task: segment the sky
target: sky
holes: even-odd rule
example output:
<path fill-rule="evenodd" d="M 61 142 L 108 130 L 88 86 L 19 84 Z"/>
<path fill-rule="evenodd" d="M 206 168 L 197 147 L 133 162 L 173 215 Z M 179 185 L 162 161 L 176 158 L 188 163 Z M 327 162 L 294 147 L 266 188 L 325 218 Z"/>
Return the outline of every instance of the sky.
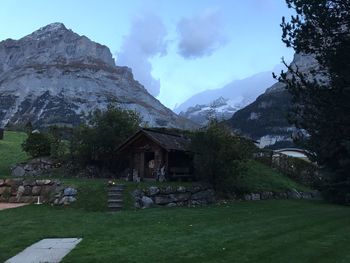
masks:
<path fill-rule="evenodd" d="M 286 7 L 285 0 L 134 0 L 0 0 L 0 41 L 10 38 L 18 39 L 50 23 L 61 22 L 78 34 L 85 35 L 94 41 L 109 47 L 118 65 L 131 67 L 135 78 L 166 106 L 172 108 L 181 103 L 191 96 L 203 90 L 220 88 L 231 81 L 248 77 L 257 73 L 274 69 L 281 61 L 282 56 L 289 62 L 293 56 L 293 50 L 287 49 L 281 40 L 281 29 L 279 25 L 283 16 L 289 17 L 293 12 Z"/>

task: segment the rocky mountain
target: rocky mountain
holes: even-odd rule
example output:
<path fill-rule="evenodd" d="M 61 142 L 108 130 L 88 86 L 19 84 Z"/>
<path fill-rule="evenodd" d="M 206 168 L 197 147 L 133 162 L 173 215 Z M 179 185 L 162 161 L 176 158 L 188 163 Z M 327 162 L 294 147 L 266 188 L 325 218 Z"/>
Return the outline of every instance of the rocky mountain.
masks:
<path fill-rule="evenodd" d="M 297 129 L 287 121 L 288 112 L 291 106 L 291 96 L 285 88 L 284 84 L 277 82 L 269 88 L 252 103 L 237 112 L 228 120 L 225 122 L 235 131 L 245 135 L 259 142 L 259 147 L 277 148 L 281 148 L 294 146 L 292 139 L 293 133 L 297 132 Z M 317 62 L 313 56 L 307 55 L 296 54 L 291 65 L 293 67 L 306 74 L 310 72 L 319 72 L 319 68 Z M 315 78 L 319 81 L 324 82 L 325 78 L 324 74 L 317 74 Z"/>
<path fill-rule="evenodd" d="M 205 125 L 208 120 L 208 116 L 215 116 L 219 119 L 228 119 L 232 117 L 233 113 L 251 103 L 252 102 L 270 86 L 274 83 L 272 76 L 272 71 L 263 72 L 241 80 L 235 80 L 221 88 L 218 89 L 208 90 L 196 94 L 173 110 L 179 114 L 179 115 L 189 119 L 201 125 Z M 282 67 L 278 66 L 274 71 L 278 70 Z"/>
<path fill-rule="evenodd" d="M 13 124 L 18 125 L 31 121 L 35 126 L 46 126 L 54 124 L 61 125 L 76 125 L 86 121 L 89 113 L 96 109 L 105 109 L 110 104 L 114 104 L 124 109 L 136 110 L 142 117 L 144 122 L 150 126 L 163 127 L 192 128 L 195 124 L 178 116 L 152 96 L 147 91 L 141 84 L 134 80 L 131 68 L 116 66 L 110 50 L 106 46 L 93 42 L 85 36 L 81 36 L 68 29 L 62 23 L 52 23 L 18 40 L 8 39 L 0 43 L 0 127 Z"/>

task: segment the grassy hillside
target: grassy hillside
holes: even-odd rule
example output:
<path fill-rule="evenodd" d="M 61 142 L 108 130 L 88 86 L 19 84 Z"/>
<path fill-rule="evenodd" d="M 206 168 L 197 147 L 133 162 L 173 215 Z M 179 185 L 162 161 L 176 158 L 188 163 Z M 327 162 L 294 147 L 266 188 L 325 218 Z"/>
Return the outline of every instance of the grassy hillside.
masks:
<path fill-rule="evenodd" d="M 350 208 L 309 201 L 276 201 L 240 202 L 202 208 L 165 208 L 134 211 L 130 210 L 117 213 L 89 212 L 78 209 L 34 205 L 16 209 L 0 211 L 0 223 L 5 226 L 0 228 L 0 262 L 3 262 L 33 243 L 47 237 L 82 237 L 82 241 L 73 251 L 64 258 L 63 263 L 116 262 L 256 262 L 350 262 Z"/>
<path fill-rule="evenodd" d="M 25 152 L 22 151 L 21 146 L 22 142 L 24 141 L 27 136 L 25 133 L 19 132 L 5 131 L 4 138 L 4 140 L 0 140 L 0 177 L 4 176 L 8 176 L 10 175 L 10 171 L 9 167 L 13 164 L 26 160 L 28 158 Z"/>
<path fill-rule="evenodd" d="M 248 192 L 256 192 L 267 191 L 280 192 L 288 190 L 295 189 L 299 191 L 306 191 L 311 190 L 306 187 L 301 185 L 284 175 L 268 166 L 256 161 L 251 160 L 247 164 L 247 169 L 244 174 L 239 181 L 240 186 Z"/>

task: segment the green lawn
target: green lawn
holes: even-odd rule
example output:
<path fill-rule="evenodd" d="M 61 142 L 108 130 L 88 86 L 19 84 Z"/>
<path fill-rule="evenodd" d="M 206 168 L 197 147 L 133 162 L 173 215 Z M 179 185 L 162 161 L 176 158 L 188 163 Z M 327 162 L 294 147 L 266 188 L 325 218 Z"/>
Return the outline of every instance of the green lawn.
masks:
<path fill-rule="evenodd" d="M 24 141 L 27 136 L 25 133 L 19 132 L 5 131 L 4 138 L 4 140 L 0 140 L 0 177 L 9 176 L 10 174 L 10 166 L 14 164 L 25 160 L 28 158 L 25 152 L 22 151 L 21 146 L 22 142 Z"/>
<path fill-rule="evenodd" d="M 51 237 L 82 237 L 83 241 L 62 262 L 112 262 L 213 262 L 350 262 L 350 208 L 309 201 L 276 201 L 240 202 L 203 208 L 164 208 L 134 211 L 130 210 L 118 213 L 94 212 L 87 212 L 81 209 L 44 206 L 30 206 L 0 212 L 0 262 L 4 261 L 40 239 Z"/>
<path fill-rule="evenodd" d="M 66 178 L 58 170 L 56 176 L 66 184 L 78 188 L 78 201 L 69 207 L 52 207 L 48 205 L 37 206 L 33 205 L 15 209 L 0 211 L 0 262 L 5 261 L 33 243 L 44 238 L 57 237 L 82 237 L 83 241 L 62 262 L 102 262 L 106 263 L 123 262 L 294 262 L 350 262 L 350 208 L 313 201 L 279 200 L 248 202 L 236 202 L 200 208 L 159 208 L 140 210 L 132 209 L 132 201 L 129 192 L 138 187 L 142 188 L 151 184 L 162 185 L 162 183 L 144 183 L 140 184 L 126 183 L 128 191 L 124 192 L 125 209 L 118 213 L 106 213 L 107 198 L 106 185 L 108 179 L 94 179 Z M 244 174 L 238 183 L 249 191 L 283 191 L 294 188 L 303 191 L 304 187 L 258 162 L 250 161 Z M 9 176 L 9 165 L 22 161 L 27 158 L 19 146 L 26 136 L 22 133 L 5 132 L 5 141 L 0 141 L 0 178 Z M 187 183 L 171 182 L 175 186 Z"/>

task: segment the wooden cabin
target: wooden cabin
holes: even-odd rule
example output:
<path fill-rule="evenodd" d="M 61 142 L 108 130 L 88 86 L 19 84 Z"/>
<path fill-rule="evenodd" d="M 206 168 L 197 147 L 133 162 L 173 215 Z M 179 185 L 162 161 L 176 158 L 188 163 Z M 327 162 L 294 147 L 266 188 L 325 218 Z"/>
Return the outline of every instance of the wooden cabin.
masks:
<path fill-rule="evenodd" d="M 165 180 L 188 179 L 192 177 L 193 171 L 193 154 L 189 150 L 190 140 L 182 135 L 164 130 L 150 129 L 143 128 L 127 140 L 119 147 L 118 152 L 120 156 L 126 158 L 128 163 L 129 179 L 134 181 L 143 180 L 157 180 L 161 181 Z"/>

